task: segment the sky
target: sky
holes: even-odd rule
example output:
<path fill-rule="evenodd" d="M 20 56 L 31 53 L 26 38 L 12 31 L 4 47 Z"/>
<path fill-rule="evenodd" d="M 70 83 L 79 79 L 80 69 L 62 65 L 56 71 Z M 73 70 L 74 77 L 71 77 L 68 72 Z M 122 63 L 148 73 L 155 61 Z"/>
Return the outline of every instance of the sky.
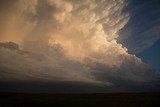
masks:
<path fill-rule="evenodd" d="M 22 92 L 20 91 L 39 92 L 129 92 L 142 91 L 140 92 L 150 91 L 154 92 L 160 90 L 159 80 L 160 81 L 159 55 L 160 51 L 159 47 L 160 43 L 160 27 L 159 22 L 160 2 L 157 0 L 115 0 L 37 0 L 1 0 L 0 3 L 0 69 L 0 84 L 1 86 L 0 91 L 15 91 Z"/>
<path fill-rule="evenodd" d="M 159 54 L 160 52 L 159 45 L 160 47 L 160 24 L 159 26 L 160 20 L 160 4 L 159 0 L 140 0 L 142 1 L 136 0 L 129 0 L 129 3 L 126 9 L 123 10 L 130 13 L 130 20 L 126 25 L 120 32 L 119 41 L 121 43 L 128 48 L 129 52 L 129 53 L 134 54 L 141 58 L 144 62 L 152 65 L 156 70 L 160 70 Z"/>

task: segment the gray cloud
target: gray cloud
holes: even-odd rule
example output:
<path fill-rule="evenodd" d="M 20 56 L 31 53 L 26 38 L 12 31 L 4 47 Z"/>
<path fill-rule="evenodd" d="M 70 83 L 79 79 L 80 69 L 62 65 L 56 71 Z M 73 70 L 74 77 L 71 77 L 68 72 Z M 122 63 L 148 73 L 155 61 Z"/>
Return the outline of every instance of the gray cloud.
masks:
<path fill-rule="evenodd" d="M 19 50 L 19 45 L 15 44 L 17 43 L 9 42 L 5 42 L 7 43 L 0 43 L 0 47 L 2 47 L 14 50 Z"/>

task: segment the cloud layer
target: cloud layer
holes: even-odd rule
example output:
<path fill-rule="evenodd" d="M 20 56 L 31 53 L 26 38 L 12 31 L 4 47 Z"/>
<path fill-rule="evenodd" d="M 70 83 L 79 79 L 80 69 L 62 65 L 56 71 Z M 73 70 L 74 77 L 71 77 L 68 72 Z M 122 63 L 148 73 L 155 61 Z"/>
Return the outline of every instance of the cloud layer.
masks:
<path fill-rule="evenodd" d="M 13 4 L 9 0 L 3 1 L 4 4 L 9 4 L 9 8 L 2 7 L 0 15 L 2 17 L 1 22 L 3 22 L 7 16 L 7 21 L 2 24 L 6 26 L 0 36 L 0 40 L 4 42 L 7 41 L 12 41 L 17 43 L 20 45 L 11 42 L 1 43 L 0 46 L 0 54 L 1 52 L 0 61 L 0 80 L 4 81 L 72 81 L 85 82 L 105 86 L 110 86 L 115 85 L 119 86 L 127 81 L 127 83 L 125 84 L 141 82 L 147 82 L 157 80 L 154 72 L 149 65 L 145 64 L 137 57 L 128 53 L 126 48 L 116 42 L 120 28 L 122 29 L 129 19 L 129 14 L 121 12 L 126 5 L 126 0 L 115 0 L 117 1 L 109 0 L 78 0 L 80 1 L 72 0 L 15 0 Z M 3 12 L 10 14 L 8 15 L 2 15 Z M 15 48 L 16 45 L 20 48 Z"/>

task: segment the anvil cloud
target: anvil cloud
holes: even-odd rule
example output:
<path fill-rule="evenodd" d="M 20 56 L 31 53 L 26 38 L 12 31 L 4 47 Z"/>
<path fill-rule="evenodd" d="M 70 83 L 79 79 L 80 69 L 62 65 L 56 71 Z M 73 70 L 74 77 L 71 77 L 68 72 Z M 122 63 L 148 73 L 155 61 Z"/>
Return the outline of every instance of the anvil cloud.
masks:
<path fill-rule="evenodd" d="M 129 19 L 129 14 L 122 11 L 128 3 L 124 0 L 50 0 L 2 0 L 2 6 L 0 10 L 0 23 L 2 23 L 0 29 L 1 30 L 0 37 L 1 44 L 0 45 L 0 81 L 70 81 L 74 81 L 90 83 L 105 86 L 119 86 L 126 81 L 129 83 L 146 82 L 157 80 L 154 70 L 148 65 L 142 62 L 141 59 L 128 53 L 126 48 L 117 42 L 118 34 L 121 29 L 125 26 Z M 19 48 L 15 48 L 16 45 Z"/>

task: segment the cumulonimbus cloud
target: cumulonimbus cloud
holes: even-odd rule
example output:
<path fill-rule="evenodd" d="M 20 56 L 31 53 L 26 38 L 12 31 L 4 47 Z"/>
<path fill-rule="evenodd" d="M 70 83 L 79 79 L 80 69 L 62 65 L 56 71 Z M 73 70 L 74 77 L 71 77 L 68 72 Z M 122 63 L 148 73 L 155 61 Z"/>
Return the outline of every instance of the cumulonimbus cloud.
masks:
<path fill-rule="evenodd" d="M 115 0 L 117 1 L 109 0 L 81 0 L 77 1 L 69 0 L 16 0 L 14 5 L 17 7 L 13 11 L 11 23 L 6 23 L 6 26 L 12 26 L 5 31 L 12 32 L 12 35 L 5 33 L 8 38 L 6 39 L 1 36 L 0 41 L 13 41 L 19 43 L 20 50 L 14 50 L 6 49 L 5 46 L 1 46 L 0 49 L 1 56 L 0 57 L 1 77 L 1 81 L 12 81 L 16 80 L 21 81 L 32 81 L 36 80 L 51 81 L 74 81 L 89 82 L 99 84 L 115 85 L 120 83 L 117 81 L 123 81 L 142 82 L 151 81 L 156 79 L 153 71 L 150 66 L 142 62 L 141 59 L 135 56 L 128 53 L 126 48 L 121 45 L 117 43 L 117 39 L 119 30 L 122 29 L 129 19 L 129 15 L 127 13 L 123 13 L 123 9 L 127 4 L 125 0 Z M 10 8 L 8 11 L 6 10 L 9 14 Z M 17 18 L 19 20 L 17 23 Z"/>

